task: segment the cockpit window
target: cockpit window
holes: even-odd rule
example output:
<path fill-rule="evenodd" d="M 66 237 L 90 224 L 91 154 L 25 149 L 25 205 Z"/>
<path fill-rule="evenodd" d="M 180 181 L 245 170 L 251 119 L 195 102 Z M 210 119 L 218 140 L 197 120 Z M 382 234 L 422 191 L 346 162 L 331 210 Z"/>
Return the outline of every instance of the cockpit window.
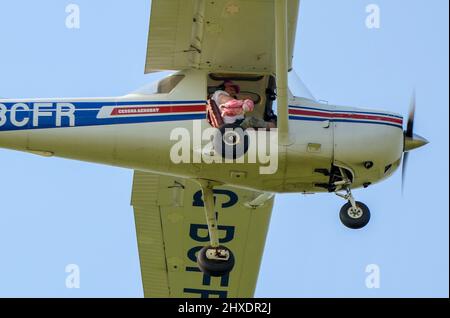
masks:
<path fill-rule="evenodd" d="M 186 76 L 182 75 L 178 74 L 179 75 L 173 75 L 166 78 L 160 81 L 158 84 L 157 94 L 167 94 L 171 92 L 181 81 Z"/>
<path fill-rule="evenodd" d="M 175 73 L 146 85 L 133 92 L 133 94 L 144 95 L 167 94 L 169 94 L 186 76 L 182 74 L 177 74 Z"/>
<path fill-rule="evenodd" d="M 288 81 L 289 89 L 292 95 L 296 97 L 305 98 L 310 100 L 317 101 L 316 100 L 313 95 L 306 86 L 295 71 L 296 70 L 292 70 L 292 71 L 288 73 Z"/>

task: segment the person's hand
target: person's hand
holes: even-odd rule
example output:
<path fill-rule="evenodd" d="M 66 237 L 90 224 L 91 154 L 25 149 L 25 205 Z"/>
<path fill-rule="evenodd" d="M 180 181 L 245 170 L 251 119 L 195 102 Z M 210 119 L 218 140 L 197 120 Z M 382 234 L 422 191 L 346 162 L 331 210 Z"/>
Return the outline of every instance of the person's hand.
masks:
<path fill-rule="evenodd" d="M 252 100 L 248 99 L 246 99 L 243 104 L 243 108 L 244 112 L 249 112 L 253 111 L 254 107 L 254 102 Z"/>

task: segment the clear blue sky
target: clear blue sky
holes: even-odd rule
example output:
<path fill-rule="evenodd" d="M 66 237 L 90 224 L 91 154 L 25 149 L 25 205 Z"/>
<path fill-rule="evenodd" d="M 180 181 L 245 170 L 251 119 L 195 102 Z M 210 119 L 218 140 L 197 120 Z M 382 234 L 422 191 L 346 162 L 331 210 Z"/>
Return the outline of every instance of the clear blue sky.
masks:
<path fill-rule="evenodd" d="M 417 88 L 416 132 L 428 138 L 432 144 L 411 154 L 405 192 L 402 198 L 400 173 L 383 183 L 355 193 L 357 198 L 370 206 L 373 216 L 371 223 L 364 231 L 349 231 L 340 224 L 338 212 L 344 201 L 332 195 L 281 195 L 277 197 L 256 293 L 259 297 L 382 297 L 449 297 L 449 219 L 448 172 L 449 101 L 448 0 L 348 0 L 302 0 L 294 66 L 315 96 L 335 104 L 385 109 L 406 115 L 413 86 Z M 129 205 L 133 171 L 54 158 L 50 159 L 0 149 L 1 182 L 0 233 L 0 296 L 74 297 L 109 296 L 142 297 L 132 209 Z M 74 0 L 81 8 L 81 29 L 72 31 L 65 27 L 65 8 L 69 1 L 42 1 L 6 0 L 0 2 L 0 97 L 73 97 L 122 95 L 152 80 L 153 76 L 143 75 L 150 1 L 140 1 Z M 65 289 L 65 265 L 77 263 L 81 269 L 81 289 Z M 370 30 L 365 27 L 366 5 L 376 3 L 381 9 L 381 29 Z M 379 289 L 367 289 L 365 267 L 376 263 L 381 269 L 381 285 Z M 284 253 L 288 247 L 296 252 L 289 260 Z"/>

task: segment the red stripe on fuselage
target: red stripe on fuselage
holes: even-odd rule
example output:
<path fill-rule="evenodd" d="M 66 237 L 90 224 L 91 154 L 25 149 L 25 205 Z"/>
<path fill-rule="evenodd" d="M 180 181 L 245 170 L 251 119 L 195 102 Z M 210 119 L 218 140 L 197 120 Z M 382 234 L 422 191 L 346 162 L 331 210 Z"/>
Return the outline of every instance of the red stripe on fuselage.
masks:
<path fill-rule="evenodd" d="M 200 112 L 206 112 L 206 105 L 183 105 L 169 106 L 165 105 L 161 106 L 155 105 L 150 106 L 144 106 L 122 107 L 115 107 L 111 113 L 112 116 L 141 115 L 164 114 L 173 113 L 177 113 Z"/>
<path fill-rule="evenodd" d="M 363 114 L 345 113 L 330 113 L 318 111 L 304 110 L 294 109 L 290 109 L 289 114 L 293 115 L 314 116 L 321 117 L 325 117 L 330 119 L 337 118 L 352 119 L 373 120 L 384 121 L 398 124 L 402 125 L 403 123 L 402 119 L 395 118 L 378 115 Z"/>

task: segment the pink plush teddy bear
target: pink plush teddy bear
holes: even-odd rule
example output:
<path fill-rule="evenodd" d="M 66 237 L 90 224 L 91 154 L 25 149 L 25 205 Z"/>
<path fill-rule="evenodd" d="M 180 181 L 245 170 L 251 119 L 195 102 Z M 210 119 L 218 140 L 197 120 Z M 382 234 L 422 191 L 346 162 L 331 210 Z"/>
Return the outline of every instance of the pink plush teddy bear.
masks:
<path fill-rule="evenodd" d="M 253 101 L 248 99 L 244 100 L 239 100 L 233 99 L 220 106 L 221 110 L 221 113 L 222 117 L 233 117 L 237 116 L 242 115 L 245 113 L 253 111 L 254 107 L 254 103 Z"/>

